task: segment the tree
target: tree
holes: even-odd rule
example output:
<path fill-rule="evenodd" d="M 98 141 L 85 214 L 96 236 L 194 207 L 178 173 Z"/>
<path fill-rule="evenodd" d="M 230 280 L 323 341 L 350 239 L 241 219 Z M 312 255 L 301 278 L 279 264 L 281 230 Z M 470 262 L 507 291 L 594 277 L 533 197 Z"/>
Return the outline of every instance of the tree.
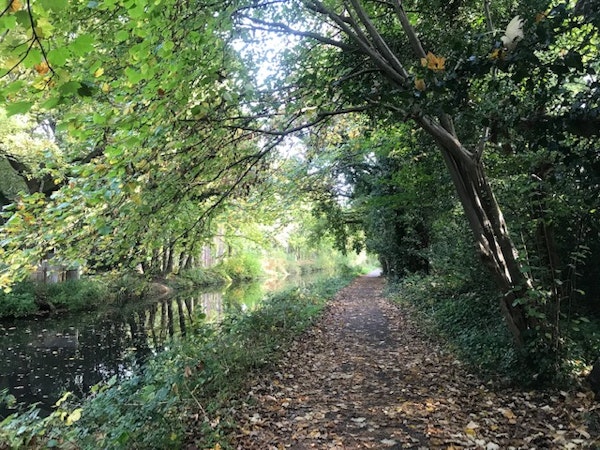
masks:
<path fill-rule="evenodd" d="M 175 253 L 196 253 L 217 229 L 212 220 L 234 199 L 244 198 L 260 180 L 272 142 L 259 145 L 255 136 L 225 122 L 225 118 L 242 114 L 237 103 L 253 89 L 230 44 L 228 4 L 199 1 L 183 5 L 179 2 L 84 2 L 44 1 L 23 3 L 14 1 L 1 13 L 7 36 L 0 44 L 4 56 L 2 94 L 9 114 L 33 112 L 41 116 L 55 114 L 56 130 L 67 163 L 59 177 L 53 174 L 45 189 L 31 188 L 7 209 L 7 222 L 3 229 L 3 259 L 11 267 L 2 281 L 7 285 L 14 275 L 25 276 L 30 266 L 50 251 L 68 260 L 85 259 L 101 267 L 132 267 L 141 262 L 149 262 L 158 254 L 170 258 Z M 24 175 L 30 169 L 14 157 L 12 167 Z M 30 177 L 30 184 L 40 181 Z"/>
<path fill-rule="evenodd" d="M 550 2 L 523 2 L 518 9 L 519 16 L 509 15 L 509 5 L 499 4 L 463 2 L 459 7 L 444 10 L 446 5 L 402 2 L 395 0 L 376 2 L 355 0 L 343 1 L 298 0 L 291 2 L 254 2 L 239 8 L 236 16 L 241 27 L 292 37 L 302 43 L 284 52 L 285 69 L 281 71 L 279 97 L 293 118 L 303 118 L 279 132 L 296 130 L 348 111 L 366 111 L 381 122 L 410 121 L 430 135 L 437 144 L 464 210 L 483 262 L 490 271 L 502 293 L 501 304 L 506 321 L 517 343 L 522 346 L 527 335 L 540 326 L 538 305 L 531 294 L 535 286 L 523 266 L 490 182 L 484 158 L 489 149 L 511 144 L 510 139 L 532 120 L 545 121 L 549 115 L 565 129 L 573 124 L 568 116 L 549 112 L 549 106 L 562 91 L 565 103 L 574 101 L 574 91 L 565 88 L 567 81 L 583 77 L 596 62 L 582 57 L 586 48 L 581 39 L 568 43 L 570 38 L 582 33 L 595 42 L 598 30 L 581 24 L 564 5 L 551 6 Z M 597 95 L 594 83 L 583 83 L 583 90 L 590 95 Z M 496 30 L 493 23 L 499 19 L 504 24 L 510 23 L 505 31 Z M 516 127 L 513 113 L 504 118 L 501 113 L 511 108 L 519 115 Z M 505 89 L 519 93 L 505 98 Z M 579 108 L 579 112 L 588 115 L 590 108 Z M 451 20 L 463 27 L 452 27 Z"/>
<path fill-rule="evenodd" d="M 93 254 L 111 264 L 136 264 L 161 249 L 177 251 L 195 246 L 214 217 L 233 199 L 245 198 L 250 190 L 264 183 L 270 168 L 267 157 L 287 135 L 324 131 L 333 118 L 349 113 L 363 114 L 372 129 L 387 131 L 407 121 L 434 140 L 465 213 L 479 251 L 503 295 L 500 305 L 516 342 L 521 346 L 532 331 L 543 334 L 545 323 L 538 294 L 547 277 L 536 279 L 518 252 L 498 203 L 489 168 L 521 151 L 533 162 L 540 147 L 597 137 L 598 88 L 596 79 L 598 34 L 597 11 L 582 0 L 575 9 L 551 1 L 515 2 L 416 2 L 356 0 L 233 0 L 224 3 L 199 0 L 183 3 L 171 0 L 82 2 L 51 1 L 27 2 L 12 0 L 2 12 L 3 83 L 0 91 L 10 114 L 57 111 L 57 128 L 71 163 L 49 198 L 36 192 L 16 201 L 3 231 L 5 260 L 20 270 L 48 250 L 59 248 L 66 256 Z M 270 34 L 281 38 L 286 46 L 270 57 L 279 65 L 261 71 L 261 60 L 273 47 L 264 43 Z M 538 191 L 536 223 L 547 225 L 544 205 L 548 191 Z M 349 177 L 357 166 L 337 158 L 338 169 Z M 531 174 L 526 167 L 521 176 L 538 175 L 548 161 L 540 160 Z M 593 148 L 577 144 L 579 155 L 594 156 Z M 596 191 L 590 177 L 584 184 L 590 196 Z M 538 235 L 551 247 L 551 232 Z M 543 264 L 553 266 L 552 258 L 540 258 Z"/>

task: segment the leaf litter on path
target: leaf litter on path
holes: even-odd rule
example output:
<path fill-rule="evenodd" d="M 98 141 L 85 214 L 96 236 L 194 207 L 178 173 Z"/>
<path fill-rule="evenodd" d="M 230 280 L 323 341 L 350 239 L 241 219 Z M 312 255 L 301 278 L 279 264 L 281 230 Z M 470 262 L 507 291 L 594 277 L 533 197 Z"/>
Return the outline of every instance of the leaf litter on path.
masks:
<path fill-rule="evenodd" d="M 302 449 L 486 449 L 559 449 L 600 448 L 600 405 L 594 403 L 591 396 L 582 392 L 566 393 L 530 392 L 496 388 L 492 383 L 484 384 L 449 353 L 425 336 L 407 313 L 383 297 L 382 292 L 385 282 L 382 278 L 360 277 L 335 297 L 318 323 L 295 342 L 276 369 L 252 381 L 246 400 L 237 412 L 238 429 L 233 443 L 241 450 Z"/>

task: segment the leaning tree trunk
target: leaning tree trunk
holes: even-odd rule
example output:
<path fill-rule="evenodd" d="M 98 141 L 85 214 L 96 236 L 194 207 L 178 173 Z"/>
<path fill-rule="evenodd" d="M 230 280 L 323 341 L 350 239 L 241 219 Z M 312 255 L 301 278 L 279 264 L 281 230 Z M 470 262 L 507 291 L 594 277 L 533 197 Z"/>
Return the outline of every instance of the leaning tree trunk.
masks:
<path fill-rule="evenodd" d="M 524 306 L 518 300 L 523 298 L 532 287 L 531 282 L 524 274 L 517 259 L 517 250 L 510 236 L 502 213 L 487 177 L 481 157 L 482 148 L 472 152 L 463 147 L 457 136 L 451 119 L 444 115 L 438 119 L 422 116 L 415 118 L 416 122 L 433 137 L 441 151 L 445 163 L 451 176 L 475 240 L 482 261 L 489 270 L 502 294 L 500 305 L 508 326 L 517 345 L 521 347 L 524 343 L 524 333 L 533 326 L 532 319 L 527 316 Z"/>
<path fill-rule="evenodd" d="M 501 306 L 509 328 L 517 345 L 523 345 L 524 333 L 532 327 L 522 303 L 514 301 L 524 297 L 532 286 L 520 269 L 515 248 L 509 235 L 503 216 L 487 179 L 481 157 L 486 139 L 482 139 L 480 146 L 472 151 L 465 148 L 458 138 L 451 118 L 445 114 L 438 116 L 430 115 L 424 110 L 419 112 L 416 104 L 396 105 L 383 100 L 380 105 L 405 117 L 410 113 L 416 123 L 435 140 L 441 151 L 474 236 L 483 261 L 489 269 L 502 293 Z M 389 0 L 381 3 L 389 8 L 385 16 L 370 16 L 366 5 L 373 2 L 357 0 L 344 1 L 342 9 L 339 2 L 326 2 L 314 0 L 302 0 L 302 4 L 310 11 L 338 29 L 348 40 L 336 40 L 329 36 L 310 31 L 296 31 L 284 24 L 264 22 L 261 18 L 257 20 L 261 27 L 268 26 L 279 33 L 288 32 L 319 41 L 324 44 L 337 47 L 343 52 L 354 55 L 358 53 L 364 55 L 372 65 L 372 69 L 401 90 L 409 92 L 415 89 L 415 78 L 409 69 L 415 63 L 414 59 L 405 60 L 404 53 L 395 52 L 394 47 L 387 42 L 387 21 L 384 29 L 378 27 L 380 18 L 394 15 L 403 29 L 416 58 L 422 63 L 431 57 L 424 49 L 419 35 L 412 26 L 402 0 Z M 343 76 L 350 81 L 352 76 Z M 489 130 L 484 130 L 485 137 Z"/>
<path fill-rule="evenodd" d="M 517 260 L 517 251 L 508 231 L 503 215 L 494 195 L 486 175 L 482 161 L 475 161 L 471 164 L 465 164 L 445 148 L 441 146 L 441 152 L 454 184 L 475 240 L 482 261 L 492 274 L 496 284 L 502 293 L 500 305 L 508 326 L 517 345 L 522 346 L 524 342 L 523 333 L 532 326 L 522 305 L 514 302 L 526 294 L 531 285 L 530 281 L 524 275 Z"/>

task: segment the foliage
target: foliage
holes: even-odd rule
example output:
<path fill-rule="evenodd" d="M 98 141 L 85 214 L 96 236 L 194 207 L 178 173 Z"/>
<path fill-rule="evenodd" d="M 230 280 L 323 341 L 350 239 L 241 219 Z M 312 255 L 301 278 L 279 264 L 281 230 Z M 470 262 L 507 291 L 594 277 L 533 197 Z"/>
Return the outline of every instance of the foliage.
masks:
<path fill-rule="evenodd" d="M 0 317 L 21 317 L 28 316 L 42 312 L 43 313 L 53 312 L 57 310 L 64 310 L 75 311 L 96 309 L 110 299 L 110 294 L 106 284 L 97 280 L 81 279 L 49 284 L 34 282 L 21 282 L 15 285 L 10 292 L 0 292 Z"/>
<path fill-rule="evenodd" d="M 204 286 L 219 285 L 227 283 L 228 277 L 224 273 L 216 271 L 211 268 L 195 268 L 194 269 L 182 270 L 177 276 L 169 278 L 169 284 L 174 286 L 176 289 L 181 288 L 188 288 L 196 286 Z"/>
<path fill-rule="evenodd" d="M 368 248 L 379 254 L 385 270 L 397 276 L 430 271 L 450 254 L 434 255 L 432 241 L 460 202 L 465 214 L 464 224 L 452 219 L 443 234 L 465 235 L 469 227 L 477 249 L 503 295 L 501 312 L 518 346 L 560 357 L 563 340 L 561 322 L 565 306 L 581 308 L 581 287 L 593 294 L 599 230 L 598 200 L 598 10 L 585 2 L 538 1 L 456 2 L 417 2 L 232 0 L 225 2 L 128 1 L 74 2 L 40 0 L 33 2 L 12 2 L 1 12 L 2 49 L 0 97 L 6 100 L 6 116 L 22 115 L 30 138 L 38 124 L 51 124 L 53 149 L 23 165 L 32 154 L 5 155 L 28 189 L 4 209 L 1 257 L 7 265 L 0 282 L 5 287 L 53 250 L 64 260 L 78 261 L 100 269 L 130 270 L 140 263 L 168 274 L 176 261 L 191 261 L 216 234 L 233 241 L 267 241 L 308 210 L 315 216 L 285 250 L 302 259 L 306 241 L 325 235 L 341 250 Z M 290 150 L 292 164 L 275 159 L 273 150 L 281 143 Z M 257 238 L 259 227 L 246 226 L 250 216 L 268 225 L 267 239 Z M 273 52 L 273 36 L 288 44 Z M 454 195 L 445 187 L 454 184 Z"/>
<path fill-rule="evenodd" d="M 42 284 L 37 284 L 35 288 L 37 303 L 46 303 L 55 309 L 67 309 L 71 311 L 75 311 L 89 309 L 96 309 L 110 298 L 109 290 L 105 284 L 96 280 L 85 279 L 79 280 L 68 280 L 60 283 Z"/>
<path fill-rule="evenodd" d="M 233 282 L 248 281 L 259 278 L 262 273 L 261 263 L 258 255 L 248 253 L 245 253 L 230 257 L 223 260 L 214 270 L 221 273 L 230 278 Z"/>
<path fill-rule="evenodd" d="M 22 317 L 30 315 L 38 311 L 35 296 L 33 292 L 20 292 L 15 291 L 8 293 L 4 292 L 0 292 L 0 317 L 4 318 L 7 317 Z"/>
<path fill-rule="evenodd" d="M 318 285 L 277 294 L 264 301 L 260 308 L 248 313 L 236 309 L 219 324 L 201 324 L 184 340 L 172 343 L 170 349 L 152 358 L 141 371 L 122 381 L 112 379 L 108 384 L 94 388 L 92 396 L 81 403 L 60 408 L 48 419 L 38 419 L 34 408 L 5 419 L 0 445 L 28 443 L 33 446 L 51 445 L 60 448 L 68 448 L 72 445 L 82 448 L 180 448 L 186 440 L 205 448 L 224 442 L 223 437 L 227 431 L 231 405 L 229 399 L 243 387 L 249 374 L 274 362 L 293 337 L 300 333 L 315 320 L 328 298 L 353 278 L 354 274 L 330 279 Z M 78 410 L 77 421 L 67 419 Z M 187 434 L 187 425 L 195 429 Z"/>
<path fill-rule="evenodd" d="M 67 448 L 71 444 L 65 441 L 65 437 L 73 431 L 73 425 L 80 419 L 82 410 L 71 405 L 67 400 L 72 395 L 66 392 L 55 404 L 55 411 L 45 417 L 40 417 L 40 412 L 34 404 L 25 410 L 14 413 L 5 418 L 0 424 L 0 448 L 57 448 L 64 444 L 62 448 Z M 0 401 L 6 400 L 4 393 L 0 393 Z M 8 398 L 8 405 L 12 400 Z"/>

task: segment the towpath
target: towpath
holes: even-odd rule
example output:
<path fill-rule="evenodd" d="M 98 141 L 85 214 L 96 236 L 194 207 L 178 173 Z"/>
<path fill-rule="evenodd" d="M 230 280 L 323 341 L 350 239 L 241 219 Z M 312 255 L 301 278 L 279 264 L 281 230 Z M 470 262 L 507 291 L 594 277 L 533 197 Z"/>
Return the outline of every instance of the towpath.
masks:
<path fill-rule="evenodd" d="M 481 381 L 448 352 L 443 350 L 423 333 L 407 313 L 384 297 L 384 279 L 377 276 L 364 276 L 357 279 L 334 298 L 318 323 L 294 343 L 277 368 L 254 381 L 249 391 L 247 400 L 239 411 L 235 446 L 241 450 L 299 449 L 486 449 L 528 449 L 599 448 L 600 424 L 591 419 L 600 417 L 591 398 L 584 393 L 546 393 L 501 389 Z"/>

